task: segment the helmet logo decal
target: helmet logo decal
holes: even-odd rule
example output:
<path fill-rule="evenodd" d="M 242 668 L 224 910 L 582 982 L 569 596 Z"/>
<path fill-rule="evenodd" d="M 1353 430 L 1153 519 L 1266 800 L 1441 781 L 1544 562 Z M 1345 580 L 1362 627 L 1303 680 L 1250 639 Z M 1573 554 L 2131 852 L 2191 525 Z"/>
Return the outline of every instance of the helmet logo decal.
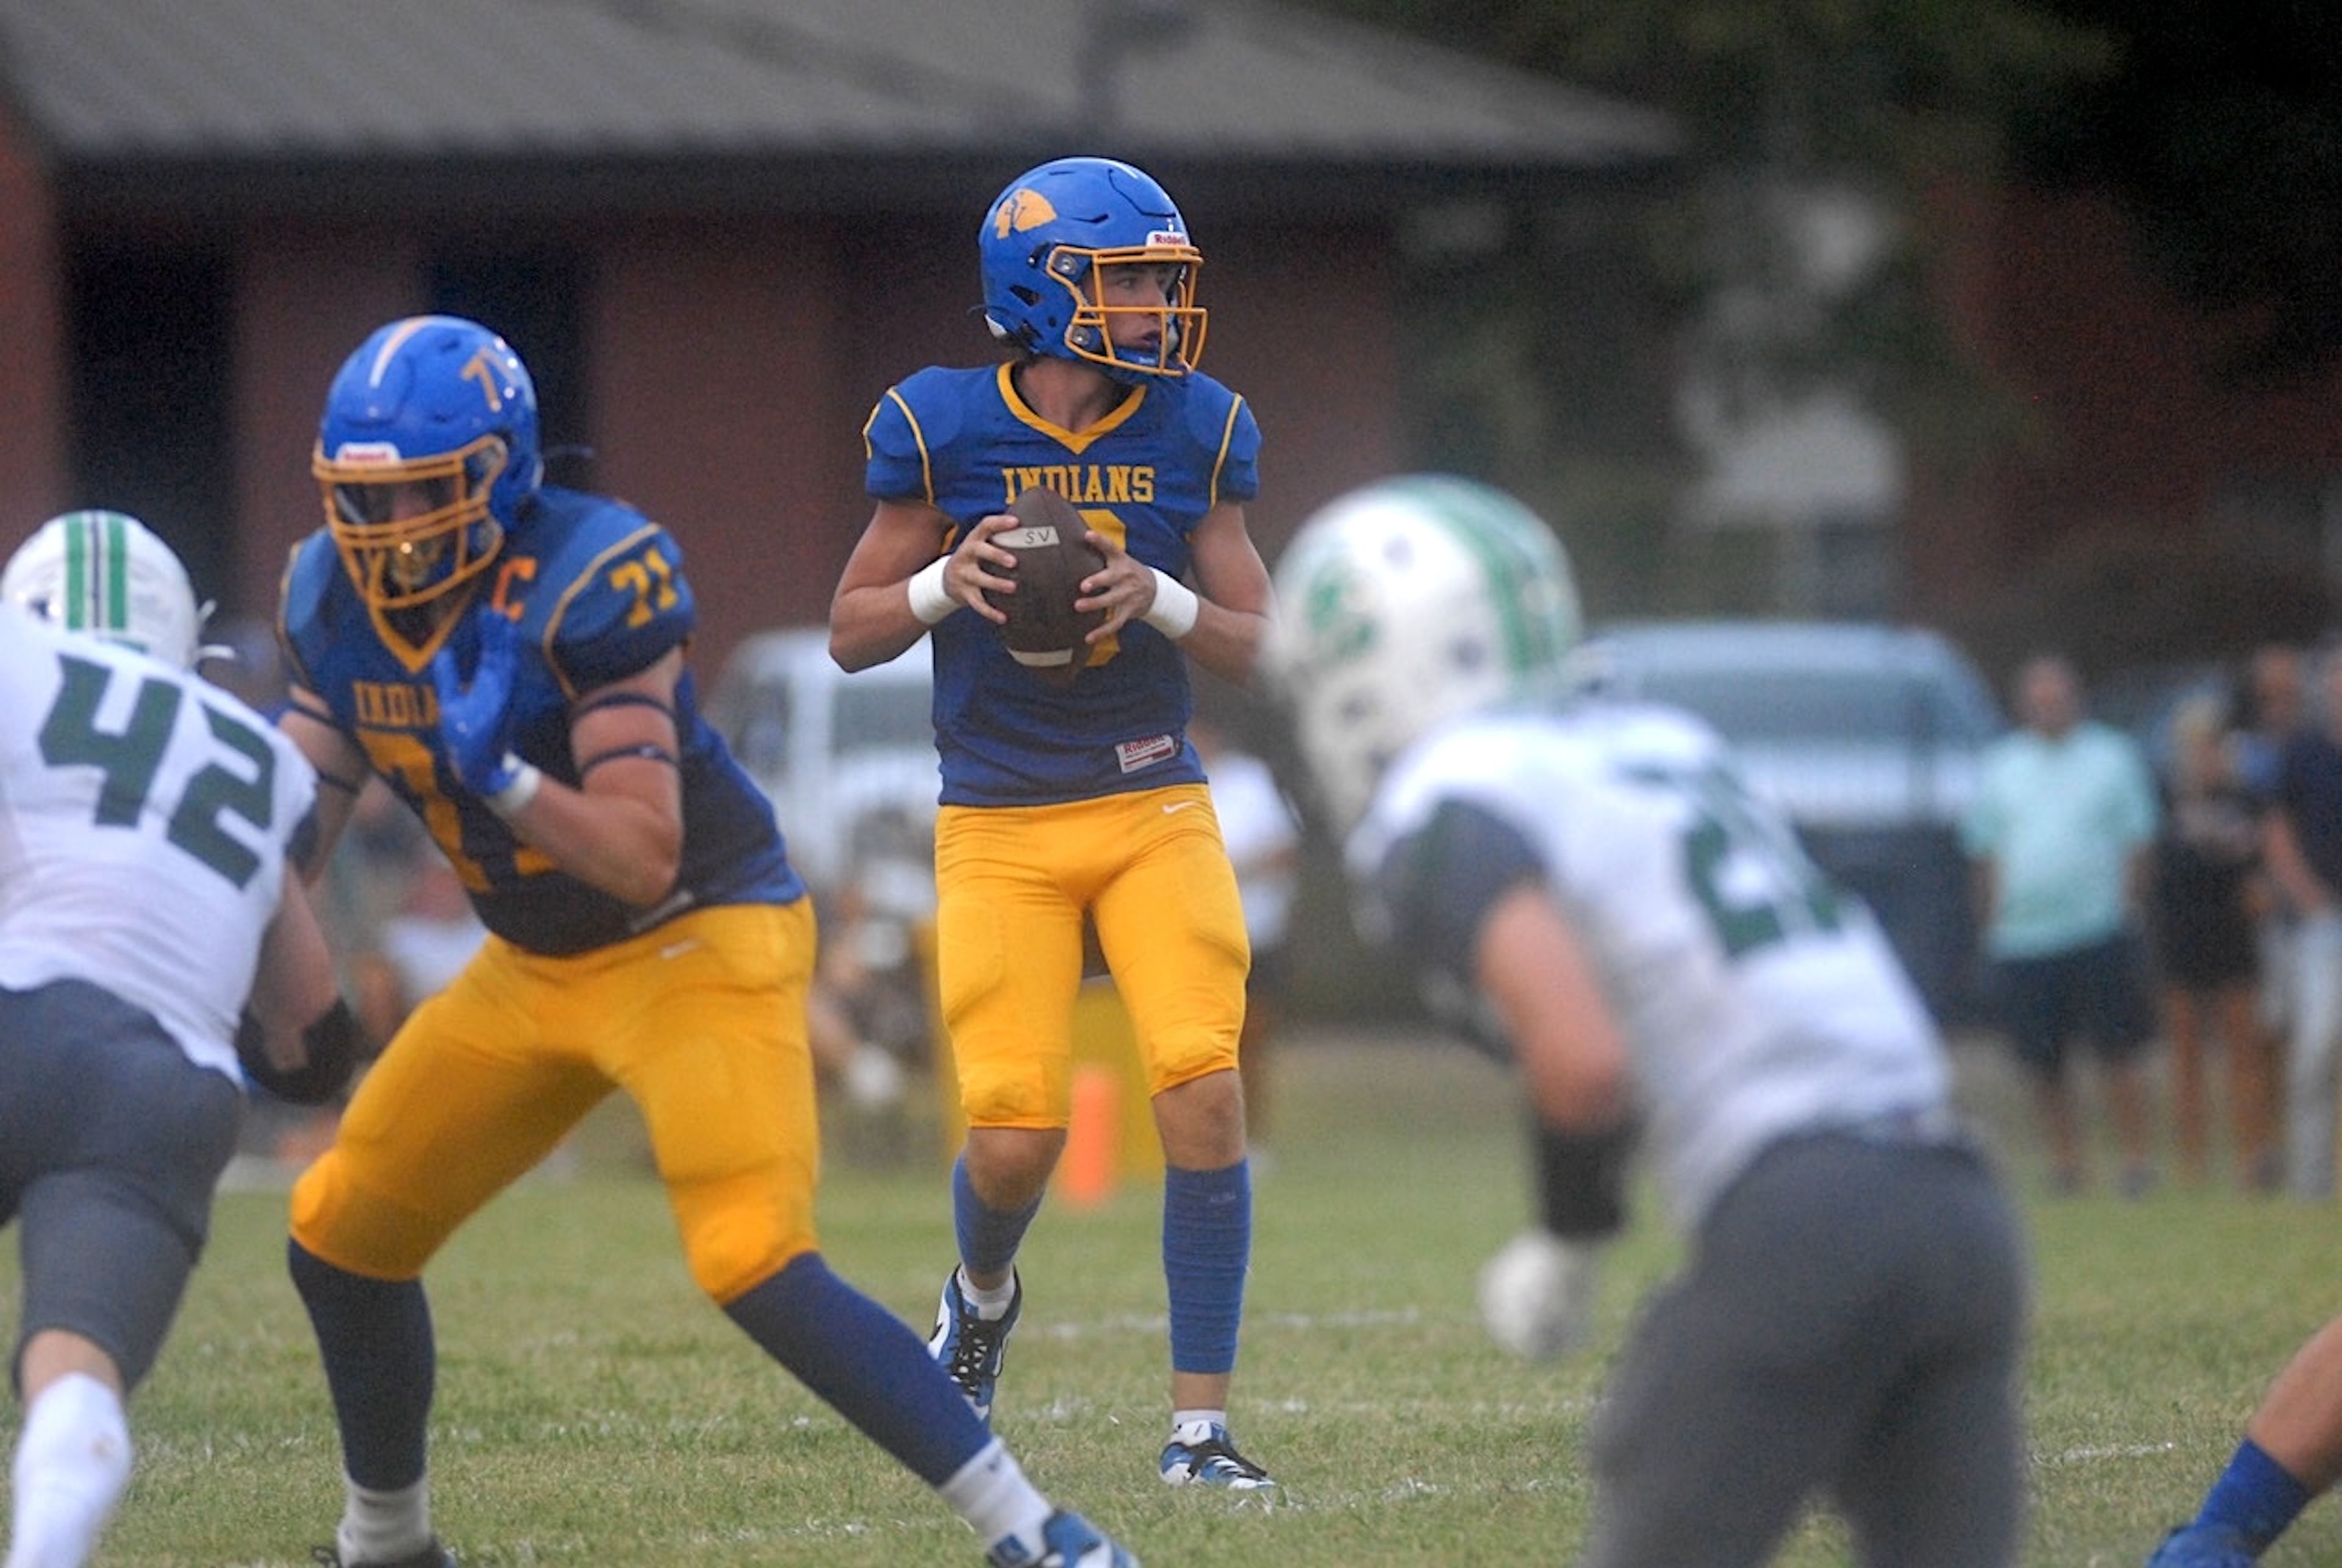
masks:
<path fill-rule="evenodd" d="M 1153 230 L 1148 235 L 1146 243 L 1149 247 L 1186 247 L 1190 243 L 1187 235 L 1182 230 Z"/>
<path fill-rule="evenodd" d="M 369 369 L 368 385 L 378 387 L 383 384 L 388 367 L 398 353 L 413 336 L 430 325 L 432 318 L 425 316 L 405 318 L 385 332 Z"/>
<path fill-rule="evenodd" d="M 502 412 L 503 397 L 496 375 L 496 360 L 491 349 L 484 345 L 468 361 L 460 374 L 462 379 L 477 383 L 481 388 L 488 407 L 493 412 Z"/>
<path fill-rule="evenodd" d="M 52 517 L 25 540 L 0 570 L 0 597 L 53 625 L 135 648 L 186 669 L 205 654 L 197 644 L 209 606 L 196 604 L 182 563 L 169 546 L 128 514 L 101 508 L 75 511 Z"/>
<path fill-rule="evenodd" d="M 1319 654 L 1329 663 L 1338 663 L 1359 655 L 1376 641 L 1374 619 L 1359 612 L 1358 596 L 1348 575 L 1337 566 L 1307 584 L 1302 604 L 1303 614 Z"/>
<path fill-rule="evenodd" d="M 1012 233 L 1019 233 L 1056 221 L 1058 215 L 1053 205 L 1041 193 L 1021 186 L 1000 202 L 994 214 L 994 227 L 996 237 L 1005 238 Z"/>

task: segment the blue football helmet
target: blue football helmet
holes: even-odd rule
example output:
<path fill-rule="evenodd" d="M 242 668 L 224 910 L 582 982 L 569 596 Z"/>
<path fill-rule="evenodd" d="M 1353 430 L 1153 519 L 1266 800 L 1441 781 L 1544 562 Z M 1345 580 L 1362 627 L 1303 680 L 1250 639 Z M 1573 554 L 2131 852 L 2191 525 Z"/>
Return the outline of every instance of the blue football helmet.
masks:
<path fill-rule="evenodd" d="M 1206 336 L 1206 312 L 1193 304 L 1202 254 L 1190 243 L 1184 220 L 1162 185 L 1131 165 L 1097 157 L 1067 157 L 1043 164 L 1012 182 L 988 208 L 979 239 L 986 322 L 995 336 L 1021 353 L 1086 361 L 1126 379 L 1138 375 L 1182 377 L 1197 364 Z M 1117 288 L 1117 268 L 1166 268 L 1158 287 Z M 1114 324 L 1143 316 L 1157 328 L 1132 342 L 1116 342 Z"/>
<path fill-rule="evenodd" d="M 311 468 L 322 489 L 326 522 L 346 569 L 385 643 L 414 668 L 422 668 L 445 635 L 448 617 L 408 614 L 469 583 L 491 564 L 523 504 L 539 487 L 543 467 L 535 389 L 525 365 L 500 336 L 476 323 L 448 315 L 402 318 L 377 330 L 345 361 L 328 390 Z"/>

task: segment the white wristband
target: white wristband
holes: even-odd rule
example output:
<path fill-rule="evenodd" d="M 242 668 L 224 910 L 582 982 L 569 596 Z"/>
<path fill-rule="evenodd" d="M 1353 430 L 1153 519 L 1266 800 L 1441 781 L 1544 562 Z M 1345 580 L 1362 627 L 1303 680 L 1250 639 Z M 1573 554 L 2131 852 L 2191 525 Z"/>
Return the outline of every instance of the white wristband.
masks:
<path fill-rule="evenodd" d="M 1155 598 L 1142 620 L 1176 641 L 1184 638 L 1195 626 L 1200 612 L 1200 600 L 1194 592 L 1162 570 L 1150 567 L 1156 584 Z"/>
<path fill-rule="evenodd" d="M 946 589 L 945 576 L 950 556 L 942 555 L 907 579 L 906 589 L 910 611 L 922 624 L 932 626 L 939 623 L 959 606 L 959 601 Z"/>
<path fill-rule="evenodd" d="M 486 804 L 501 817 L 509 820 L 527 805 L 535 798 L 544 781 L 543 772 L 535 765 L 522 762 L 508 753 L 505 761 L 508 765 L 517 764 L 511 781 L 505 788 L 486 798 Z"/>

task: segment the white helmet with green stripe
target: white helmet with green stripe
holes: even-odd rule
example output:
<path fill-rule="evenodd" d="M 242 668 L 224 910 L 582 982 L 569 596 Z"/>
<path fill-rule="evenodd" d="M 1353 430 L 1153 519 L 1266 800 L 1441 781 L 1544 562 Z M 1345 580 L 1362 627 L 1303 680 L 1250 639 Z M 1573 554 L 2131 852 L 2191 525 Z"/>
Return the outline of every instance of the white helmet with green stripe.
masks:
<path fill-rule="evenodd" d="M 1551 527 L 1516 500 L 1485 484 L 1447 475 L 1411 475 L 1381 481 L 1344 494 L 1308 517 L 1282 554 L 1275 574 L 1278 610 L 1266 665 L 1297 728 L 1300 747 L 1326 809 L 1345 827 L 1363 814 L 1380 775 L 1404 747 L 1436 724 L 1458 714 L 1561 690 L 1582 625 L 1576 589 L 1565 550 Z"/>
<path fill-rule="evenodd" d="M 173 550 L 135 517 L 114 510 L 79 510 L 52 517 L 25 540 L 0 572 L 0 600 L 16 604 L 54 624 L 130 645 L 184 668 L 192 668 L 198 657 L 204 612 L 197 605 L 187 574 Z"/>

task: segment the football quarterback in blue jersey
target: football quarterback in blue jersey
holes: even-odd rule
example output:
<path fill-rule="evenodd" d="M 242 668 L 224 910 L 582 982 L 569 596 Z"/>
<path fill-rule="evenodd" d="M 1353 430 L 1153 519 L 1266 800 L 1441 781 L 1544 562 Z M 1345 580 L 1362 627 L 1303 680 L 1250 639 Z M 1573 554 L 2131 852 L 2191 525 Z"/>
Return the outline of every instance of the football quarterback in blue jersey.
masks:
<path fill-rule="evenodd" d="M 832 601 L 831 652 L 849 671 L 877 664 L 932 636 L 942 789 L 936 843 L 938 979 L 969 1134 L 953 1180 L 960 1262 L 945 1284 L 930 1348 L 987 1417 L 1006 1339 L 1022 1307 L 1015 1256 L 1066 1139 L 1073 1011 L 1089 924 L 1135 1025 L 1166 1159 L 1163 1247 L 1170 1310 L 1172 1433 L 1158 1463 L 1166 1482 L 1256 1490 L 1273 1483 L 1230 1443 L 1226 1418 L 1250 1243 L 1251 1193 L 1237 1058 L 1247 954 L 1238 894 L 1187 725 L 1189 658 L 1239 685 L 1249 679 L 1272 610 L 1267 574 L 1247 532 L 1244 505 L 1256 492 L 1257 428 L 1245 400 L 1196 369 L 1206 319 L 1193 301 L 1201 256 L 1168 194 L 1142 170 L 1106 158 L 1069 156 L 1015 179 L 987 208 L 978 235 L 986 322 L 1010 358 L 992 368 L 922 370 L 884 394 L 866 426 L 866 487 L 876 504 Z M 1106 564 L 1085 581 L 1076 609 L 1102 614 L 1070 683 L 1037 677 L 1007 653 L 986 591 L 1008 589 L 1010 503 L 1036 485 L 1056 491 L 1079 511 Z"/>
<path fill-rule="evenodd" d="M 684 656 L 696 615 L 679 546 L 666 531 L 616 500 L 543 484 L 535 393 L 525 365 L 499 336 L 469 320 L 420 315 L 384 325 L 347 359 L 327 393 L 314 461 L 326 525 L 295 547 L 284 583 L 280 630 L 295 676 L 284 727 L 320 771 L 324 844 L 330 849 L 370 773 L 412 807 L 465 884 L 489 938 L 456 980 L 409 1016 L 350 1103 L 333 1147 L 300 1178 L 292 1197 L 291 1270 L 316 1333 L 341 1430 L 347 1495 L 335 1546 L 321 1555 L 347 1568 L 440 1568 L 453 1562 L 431 1527 L 425 1438 L 435 1361 L 421 1272 L 457 1224 L 539 1161 L 615 1087 L 641 1109 L 696 1281 L 762 1348 L 946 1498 L 1002 1561 L 1106 1567 L 1129 1556 L 1073 1514 L 1051 1511 L 901 1323 L 827 1271 L 817 1250 L 813 1207 L 818 1148 L 806 1014 L 815 917 L 768 807 L 697 710 Z"/>

